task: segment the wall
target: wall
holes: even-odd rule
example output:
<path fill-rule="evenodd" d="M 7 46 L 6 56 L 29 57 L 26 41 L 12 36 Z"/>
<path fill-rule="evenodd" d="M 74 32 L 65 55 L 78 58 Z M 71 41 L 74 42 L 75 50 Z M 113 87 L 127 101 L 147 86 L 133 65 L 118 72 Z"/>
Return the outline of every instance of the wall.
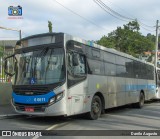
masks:
<path fill-rule="evenodd" d="M 5 105 L 10 104 L 11 100 L 12 88 L 11 83 L 0 83 L 0 105 Z"/>

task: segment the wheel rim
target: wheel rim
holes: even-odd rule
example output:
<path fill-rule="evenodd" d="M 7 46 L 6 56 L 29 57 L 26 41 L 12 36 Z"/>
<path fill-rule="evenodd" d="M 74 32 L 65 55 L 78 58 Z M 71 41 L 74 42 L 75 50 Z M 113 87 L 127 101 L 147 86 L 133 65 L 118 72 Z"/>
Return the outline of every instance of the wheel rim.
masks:
<path fill-rule="evenodd" d="M 94 114 L 95 114 L 99 113 L 100 109 L 100 105 L 98 101 L 96 100 L 95 100 L 92 105 L 92 110 Z"/>
<path fill-rule="evenodd" d="M 144 102 L 144 98 L 143 94 L 141 94 L 140 99 L 140 105 L 143 106 Z"/>

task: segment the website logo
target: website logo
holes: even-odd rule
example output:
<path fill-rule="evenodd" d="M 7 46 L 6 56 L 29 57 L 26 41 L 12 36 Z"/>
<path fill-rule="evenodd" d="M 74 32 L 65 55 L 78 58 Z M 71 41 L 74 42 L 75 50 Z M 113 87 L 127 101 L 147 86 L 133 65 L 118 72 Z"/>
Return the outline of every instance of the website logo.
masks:
<path fill-rule="evenodd" d="M 9 7 L 8 8 L 8 15 L 11 16 L 22 16 L 22 7 L 21 6 L 13 7 L 15 6 L 11 6 Z"/>
<path fill-rule="evenodd" d="M 2 131 L 2 136 L 11 136 L 11 131 Z"/>

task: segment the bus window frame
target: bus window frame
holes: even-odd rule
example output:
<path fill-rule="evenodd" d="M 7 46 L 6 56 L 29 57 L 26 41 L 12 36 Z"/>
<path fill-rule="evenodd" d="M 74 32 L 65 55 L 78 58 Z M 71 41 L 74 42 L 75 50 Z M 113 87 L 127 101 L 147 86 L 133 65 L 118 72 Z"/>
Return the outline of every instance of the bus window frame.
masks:
<path fill-rule="evenodd" d="M 87 65 L 87 59 L 85 54 L 76 52 L 77 51 L 72 50 L 68 50 L 66 54 L 66 65 L 67 73 L 66 71 L 67 75 L 67 87 L 69 88 L 78 84 L 82 82 L 87 79 L 88 68 Z M 77 75 L 79 74 L 75 75 L 74 74 L 70 75 L 70 73 L 68 71 L 68 54 L 71 53 L 73 54 L 76 53 L 83 56 L 84 58 L 85 63 L 84 61 L 85 69 L 85 74 L 81 75 Z M 76 82 L 74 82 L 70 84 L 69 83 L 70 79 L 69 81 L 69 75 L 72 77 L 77 79 L 78 81 Z M 79 79 L 75 77 L 80 77 L 83 79 L 78 80 Z"/>

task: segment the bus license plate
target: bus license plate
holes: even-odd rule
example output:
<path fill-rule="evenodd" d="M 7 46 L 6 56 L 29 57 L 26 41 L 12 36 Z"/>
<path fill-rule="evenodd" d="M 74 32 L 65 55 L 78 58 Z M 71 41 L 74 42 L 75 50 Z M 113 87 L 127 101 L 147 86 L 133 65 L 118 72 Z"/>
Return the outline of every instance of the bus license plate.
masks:
<path fill-rule="evenodd" d="M 28 112 L 34 112 L 34 108 L 32 107 L 25 107 L 25 111 Z"/>

